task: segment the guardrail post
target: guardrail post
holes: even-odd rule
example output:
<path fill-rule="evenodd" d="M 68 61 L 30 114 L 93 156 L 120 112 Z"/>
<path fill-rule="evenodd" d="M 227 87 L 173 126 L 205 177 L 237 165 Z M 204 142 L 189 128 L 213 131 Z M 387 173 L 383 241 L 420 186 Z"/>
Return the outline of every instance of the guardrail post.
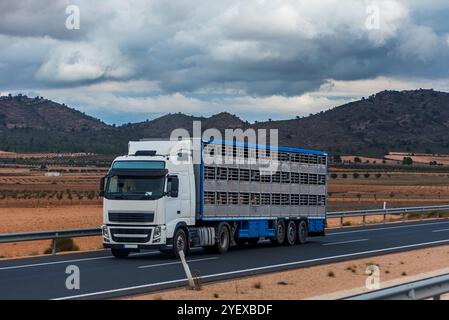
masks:
<path fill-rule="evenodd" d="M 366 215 L 363 215 L 362 218 L 362 224 L 365 225 L 366 223 Z"/>
<path fill-rule="evenodd" d="M 340 218 L 340 227 L 343 227 L 343 221 L 344 217 L 342 215 Z"/>
<path fill-rule="evenodd" d="M 383 223 L 385 224 L 387 219 L 386 218 L 387 214 L 385 212 L 383 215 Z"/>
<path fill-rule="evenodd" d="M 405 212 L 403 213 L 402 214 L 402 219 L 404 223 L 406 220 L 406 212 Z"/>
<path fill-rule="evenodd" d="M 52 241 L 52 255 L 55 255 L 56 253 L 56 244 L 57 238 L 55 237 Z"/>

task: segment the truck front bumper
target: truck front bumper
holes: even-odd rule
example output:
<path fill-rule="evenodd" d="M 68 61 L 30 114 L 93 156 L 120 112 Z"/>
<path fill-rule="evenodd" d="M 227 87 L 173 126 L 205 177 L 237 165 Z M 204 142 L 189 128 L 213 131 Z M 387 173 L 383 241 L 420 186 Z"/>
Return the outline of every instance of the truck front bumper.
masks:
<path fill-rule="evenodd" d="M 104 248 L 113 249 L 124 249 L 134 251 L 146 250 L 150 249 L 163 250 L 168 250 L 172 249 L 172 245 L 162 244 L 116 244 L 108 243 L 104 242 L 103 244 Z"/>

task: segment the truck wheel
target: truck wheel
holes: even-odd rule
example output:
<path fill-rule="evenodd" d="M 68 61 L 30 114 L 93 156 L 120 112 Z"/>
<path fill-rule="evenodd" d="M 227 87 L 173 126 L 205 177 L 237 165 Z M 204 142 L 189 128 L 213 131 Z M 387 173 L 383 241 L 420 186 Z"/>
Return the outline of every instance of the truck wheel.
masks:
<path fill-rule="evenodd" d="M 222 254 L 227 252 L 230 246 L 230 235 L 229 228 L 227 224 L 228 223 L 221 223 L 218 225 L 217 240 L 219 242 L 212 246 L 203 246 L 203 250 L 204 249 L 206 253 L 218 253 Z"/>
<path fill-rule="evenodd" d="M 285 238 L 286 234 L 286 228 L 285 221 L 283 220 L 278 220 L 276 224 L 275 234 L 275 238 L 273 239 L 272 240 L 273 243 L 280 245 L 280 244 L 284 243 Z"/>
<path fill-rule="evenodd" d="M 187 236 L 185 231 L 181 228 L 180 228 L 178 229 L 177 229 L 173 238 L 173 246 L 172 253 L 175 258 L 179 258 L 179 251 L 183 251 L 186 256 L 188 249 Z"/>
<path fill-rule="evenodd" d="M 285 243 L 283 244 L 291 246 L 295 244 L 296 240 L 297 230 L 296 225 L 294 221 L 290 220 L 287 225 L 286 232 Z"/>
<path fill-rule="evenodd" d="M 308 233 L 306 221 L 300 221 L 298 225 L 297 236 L 297 243 L 299 244 L 303 244 L 306 242 Z"/>
<path fill-rule="evenodd" d="M 130 250 L 124 249 L 111 249 L 111 252 L 114 257 L 120 259 L 124 259 L 128 257 L 130 253 Z"/>
<path fill-rule="evenodd" d="M 228 251 L 230 244 L 230 233 L 226 223 L 221 223 L 218 228 L 218 235 L 217 251 L 221 254 L 225 253 Z"/>

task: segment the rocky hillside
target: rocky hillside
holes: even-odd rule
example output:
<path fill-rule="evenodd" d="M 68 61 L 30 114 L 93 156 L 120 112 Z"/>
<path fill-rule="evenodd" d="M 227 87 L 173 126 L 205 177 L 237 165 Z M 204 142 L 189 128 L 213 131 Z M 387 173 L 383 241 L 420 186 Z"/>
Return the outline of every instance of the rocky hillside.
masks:
<path fill-rule="evenodd" d="M 183 128 L 191 131 L 193 120 L 201 120 L 203 129 L 216 128 L 222 131 L 227 128 L 248 128 L 279 129 L 280 143 L 284 145 L 325 150 L 334 154 L 384 155 L 388 151 L 406 151 L 433 153 L 449 153 L 449 93 L 426 90 L 412 91 L 384 91 L 372 96 L 307 117 L 288 120 L 250 123 L 228 113 L 221 113 L 208 118 L 189 116 L 181 113 L 165 115 L 154 120 L 114 127 L 60 104 L 41 98 L 28 98 L 24 96 L 0 98 L 0 150 L 23 151 L 79 151 L 105 153 L 120 153 L 126 151 L 127 143 L 130 139 L 168 137 L 172 129 Z"/>

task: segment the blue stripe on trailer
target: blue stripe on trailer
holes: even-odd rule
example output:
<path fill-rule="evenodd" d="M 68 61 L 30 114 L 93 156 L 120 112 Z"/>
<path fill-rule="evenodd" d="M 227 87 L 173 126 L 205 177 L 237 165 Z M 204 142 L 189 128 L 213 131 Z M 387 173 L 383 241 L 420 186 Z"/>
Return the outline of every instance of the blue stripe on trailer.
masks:
<path fill-rule="evenodd" d="M 313 150 L 303 149 L 291 147 L 287 147 L 279 146 L 278 147 L 256 144 L 251 144 L 246 142 L 219 140 L 214 140 L 210 141 L 203 141 L 203 143 L 210 143 L 217 144 L 232 145 L 238 147 L 244 147 L 261 149 L 274 150 L 285 152 L 302 153 L 309 154 L 326 156 L 328 155 L 326 152 Z"/>
<path fill-rule="evenodd" d="M 275 220 L 278 218 L 276 217 L 230 217 L 224 216 L 222 217 L 203 217 L 202 221 L 238 221 L 257 220 Z"/>
<path fill-rule="evenodd" d="M 247 220 L 242 222 L 239 226 L 238 232 L 237 234 L 239 238 L 249 238 L 270 237 L 274 237 L 275 233 L 274 228 L 270 228 L 269 220 Z"/>
<path fill-rule="evenodd" d="M 325 227 L 325 219 L 308 219 L 308 232 L 311 233 L 316 233 L 323 232 Z"/>

